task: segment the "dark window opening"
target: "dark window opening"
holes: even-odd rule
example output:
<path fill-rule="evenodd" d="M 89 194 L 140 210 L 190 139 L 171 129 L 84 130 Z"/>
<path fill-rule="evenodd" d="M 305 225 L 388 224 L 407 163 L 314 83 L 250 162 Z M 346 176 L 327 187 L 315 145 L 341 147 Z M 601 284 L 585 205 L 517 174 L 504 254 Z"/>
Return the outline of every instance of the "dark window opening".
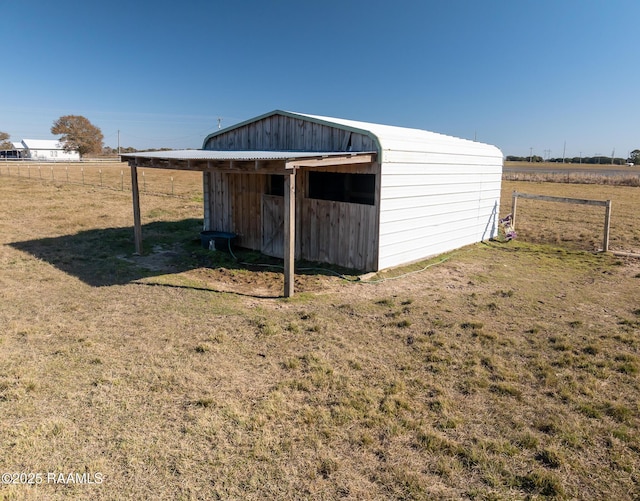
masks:
<path fill-rule="evenodd" d="M 273 175 L 269 175 L 268 180 L 267 194 L 277 196 L 284 196 L 284 175 L 271 174 Z"/>
<path fill-rule="evenodd" d="M 322 172 L 313 171 L 309 172 L 308 185 L 308 198 L 361 204 L 374 205 L 375 201 L 375 174 L 358 174 L 344 173 Z"/>

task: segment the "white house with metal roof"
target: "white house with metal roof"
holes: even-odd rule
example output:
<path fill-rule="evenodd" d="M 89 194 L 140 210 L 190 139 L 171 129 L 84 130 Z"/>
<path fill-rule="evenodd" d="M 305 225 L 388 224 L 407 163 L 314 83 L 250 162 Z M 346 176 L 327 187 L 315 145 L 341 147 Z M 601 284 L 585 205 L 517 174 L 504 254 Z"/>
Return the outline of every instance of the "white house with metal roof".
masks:
<path fill-rule="evenodd" d="M 64 144 L 57 140 L 28 139 L 24 139 L 18 143 L 14 143 L 14 148 L 20 152 L 21 158 L 42 161 L 80 161 L 80 156 L 78 151 L 65 151 Z"/>
<path fill-rule="evenodd" d="M 206 136 L 201 150 L 194 150 L 125 154 L 121 160 L 129 162 L 137 186 L 137 167 L 199 170 L 203 172 L 204 206 L 204 229 L 237 234 L 238 245 L 285 259 L 285 295 L 292 293 L 293 258 L 330 263 L 362 271 L 376 271 L 417 261 L 495 236 L 497 231 L 503 159 L 501 151 L 495 146 L 421 130 L 276 110 Z M 140 220 L 136 224 L 136 247 L 141 250 Z"/>

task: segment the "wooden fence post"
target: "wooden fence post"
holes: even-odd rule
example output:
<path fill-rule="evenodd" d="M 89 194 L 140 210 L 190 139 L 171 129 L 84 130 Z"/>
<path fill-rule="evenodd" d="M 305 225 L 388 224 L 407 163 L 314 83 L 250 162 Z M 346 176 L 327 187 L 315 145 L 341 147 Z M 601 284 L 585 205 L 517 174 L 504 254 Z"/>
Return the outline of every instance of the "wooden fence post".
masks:
<path fill-rule="evenodd" d="M 512 194 L 512 202 L 511 221 L 511 225 L 515 230 L 515 221 L 516 217 L 517 201 L 518 193 L 514 190 Z"/>
<path fill-rule="evenodd" d="M 606 203 L 605 218 L 604 231 L 603 248 L 603 252 L 607 252 L 609 245 L 610 226 L 611 208 L 611 200 L 607 200 Z"/>
<path fill-rule="evenodd" d="M 599 200 L 579 199 L 564 197 L 560 197 L 522 193 L 514 191 L 512 197 L 512 225 L 515 229 L 516 204 L 518 197 L 527 199 L 554 202 L 574 204 L 606 207 L 604 228 L 603 247 L 604 252 L 608 252 L 609 242 L 610 223 L 611 211 L 611 200 L 603 201 Z"/>
<path fill-rule="evenodd" d="M 135 250 L 137 255 L 142 255 L 143 253 L 142 235 L 141 220 L 140 207 L 139 192 L 137 170 L 135 159 L 129 161 L 132 183 L 132 197 L 134 221 L 134 232 Z"/>

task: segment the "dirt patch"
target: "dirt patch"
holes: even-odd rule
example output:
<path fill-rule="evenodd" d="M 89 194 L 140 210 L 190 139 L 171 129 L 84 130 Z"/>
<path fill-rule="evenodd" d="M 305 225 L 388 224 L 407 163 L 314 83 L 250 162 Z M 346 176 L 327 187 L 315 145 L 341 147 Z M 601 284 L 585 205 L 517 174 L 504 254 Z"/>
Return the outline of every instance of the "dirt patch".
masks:
<path fill-rule="evenodd" d="M 184 255 L 184 250 L 181 244 L 176 243 L 172 245 L 169 250 L 159 245 L 154 246 L 152 250 L 148 254 L 142 255 L 122 255 L 115 256 L 121 260 L 130 263 L 150 271 L 157 271 L 167 273 L 177 272 L 177 268 L 174 263 Z"/>

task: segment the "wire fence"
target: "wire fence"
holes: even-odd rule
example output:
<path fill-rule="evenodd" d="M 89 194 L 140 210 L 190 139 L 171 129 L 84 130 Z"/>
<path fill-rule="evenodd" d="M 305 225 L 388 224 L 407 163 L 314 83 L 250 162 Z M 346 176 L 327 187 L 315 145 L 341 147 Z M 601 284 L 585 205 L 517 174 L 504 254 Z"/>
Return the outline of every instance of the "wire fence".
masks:
<path fill-rule="evenodd" d="M 22 178 L 62 184 L 84 185 L 121 191 L 131 191 L 131 176 L 129 166 L 125 163 L 116 161 L 58 162 L 38 162 L 21 160 L 0 162 L 0 178 L 5 176 Z M 202 195 L 202 176 L 200 172 L 157 169 L 145 170 L 138 167 L 138 182 L 141 193 L 165 195 L 184 197 L 197 197 Z"/>

